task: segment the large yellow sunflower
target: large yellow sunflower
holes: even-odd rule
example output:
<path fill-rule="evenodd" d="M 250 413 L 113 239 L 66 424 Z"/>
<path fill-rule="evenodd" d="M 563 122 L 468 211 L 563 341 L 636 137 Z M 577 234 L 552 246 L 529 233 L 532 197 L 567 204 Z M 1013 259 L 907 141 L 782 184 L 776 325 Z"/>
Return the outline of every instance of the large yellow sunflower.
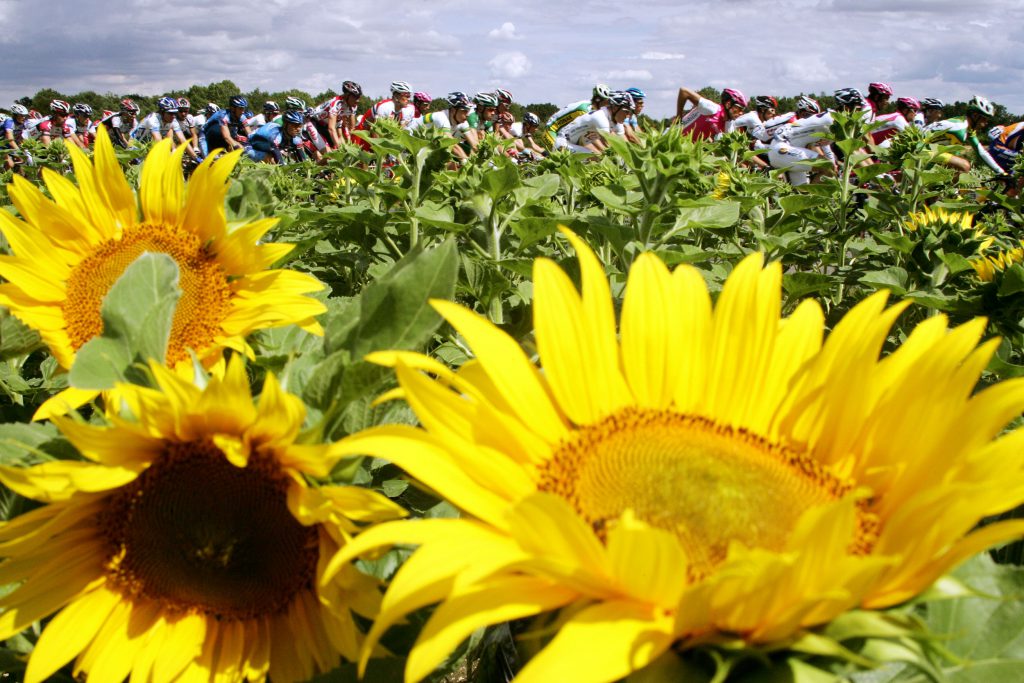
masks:
<path fill-rule="evenodd" d="M 314 334 L 322 332 L 314 317 L 326 309 L 320 302 L 306 295 L 324 287 L 315 277 L 292 270 L 266 270 L 295 246 L 286 244 L 257 244 L 276 219 L 258 220 L 229 230 L 223 209 L 228 177 L 238 161 L 238 152 L 208 159 L 196 169 L 186 189 L 180 165 L 184 146 L 172 152 L 169 139 L 155 145 L 143 164 L 140 191 L 141 216 L 104 128 L 99 127 L 93 160 L 73 146 L 69 146 L 79 187 L 57 173 L 44 168 L 43 177 L 53 200 L 47 199 L 39 188 L 17 175 L 8 191 L 23 220 L 0 210 L 0 227 L 14 255 L 0 257 L 0 275 L 9 282 L 0 286 L 0 304 L 39 333 L 61 366 L 70 369 L 77 349 L 102 332 L 101 308 L 104 296 L 128 266 L 145 251 L 169 254 L 178 264 L 182 294 L 174 314 L 166 361 L 171 366 L 188 361 L 191 349 L 208 365 L 219 359 L 225 346 L 245 351 L 244 337 L 256 329 L 296 323 Z M 72 389 L 59 398 L 65 409 L 87 402 L 95 393 Z M 61 409 L 51 403 L 37 418 Z"/>
<path fill-rule="evenodd" d="M 998 341 L 979 342 L 986 325 L 979 319 L 951 330 L 941 315 L 921 323 L 897 350 L 880 359 L 889 329 L 905 305 L 886 306 L 885 292 L 862 301 L 823 339 L 824 316 L 815 301 L 805 301 L 787 318 L 780 317 L 781 266 L 751 254 L 734 269 L 714 306 L 700 272 L 685 265 L 671 273 L 655 255 L 642 254 L 629 273 L 618 333 L 608 282 L 594 253 L 570 233 L 582 267 L 582 295 L 553 261 L 536 261 L 534 319 L 540 368 L 531 361 L 512 338 L 475 313 L 447 301 L 433 304 L 471 345 L 476 359 L 455 372 L 433 359 L 407 352 L 378 353 L 370 358 L 396 368 L 400 391 L 424 427 L 382 426 L 351 436 L 340 444 L 343 452 L 388 458 L 461 508 L 464 519 L 390 522 L 368 531 L 339 553 L 323 578 L 355 556 L 392 544 L 421 545 L 393 578 L 368 643 L 411 610 L 440 601 L 407 660 L 406 681 L 422 679 L 475 628 L 563 608 L 555 636 L 516 677 L 518 681 L 612 682 L 646 666 L 670 648 L 685 649 L 723 636 L 772 646 L 856 608 L 887 609 L 921 593 L 958 562 L 980 550 L 1024 532 L 1024 521 L 1009 521 L 977 529 L 978 520 L 1024 502 L 1024 430 L 997 438 L 1004 426 L 1024 408 L 1024 382 L 1012 381 L 972 393 Z"/>
<path fill-rule="evenodd" d="M 362 637 L 351 612 L 371 618 L 379 609 L 380 595 L 376 582 L 349 565 L 329 580 L 321 578 L 327 562 L 361 525 L 402 516 L 402 510 L 372 490 L 346 486 L 310 487 L 305 477 L 325 477 L 339 457 L 334 446 L 295 443 L 306 411 L 300 399 L 284 392 L 272 375 L 267 377 L 257 406 L 253 404 L 243 362 L 235 355 L 222 379 L 214 378 L 202 391 L 161 366 L 151 364 L 160 390 L 121 385 L 118 393 L 131 417 L 112 417 L 109 426 L 92 426 L 57 416 L 55 423 L 88 461 L 52 461 L 29 468 L 0 468 L 0 480 L 12 490 L 46 504 L 0 527 L 0 584 L 21 583 L 0 600 L 0 639 L 6 639 L 53 613 L 30 656 L 25 682 L 38 683 L 73 659 L 91 683 L 119 683 L 125 679 L 155 683 L 225 683 L 245 680 L 302 681 L 357 656 Z"/>

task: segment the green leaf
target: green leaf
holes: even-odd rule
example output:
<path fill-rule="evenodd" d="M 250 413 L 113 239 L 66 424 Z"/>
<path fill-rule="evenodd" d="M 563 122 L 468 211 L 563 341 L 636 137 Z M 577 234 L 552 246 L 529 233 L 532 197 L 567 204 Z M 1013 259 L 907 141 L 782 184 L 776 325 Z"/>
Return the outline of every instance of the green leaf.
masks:
<path fill-rule="evenodd" d="M 1019 292 L 1024 291 L 1024 268 L 1019 264 L 1014 264 L 1005 270 L 1002 275 L 998 292 L 999 297 L 1009 296 Z"/>
<path fill-rule="evenodd" d="M 832 199 L 828 197 L 803 194 L 794 194 L 779 198 L 779 204 L 785 213 L 794 214 L 799 214 L 810 209 L 821 207 L 831 203 Z"/>
<path fill-rule="evenodd" d="M 174 313 L 181 291 L 178 285 L 179 271 L 175 260 L 166 254 L 146 252 L 139 256 L 116 281 L 104 299 L 101 311 L 103 330 L 102 336 L 91 339 L 79 349 L 70 372 L 70 383 L 77 388 L 100 390 L 111 388 L 115 382 L 123 380 L 128 366 L 133 360 L 165 359 Z"/>
<path fill-rule="evenodd" d="M 40 335 L 34 330 L 26 326 L 5 310 L 0 309 L 0 361 L 24 356 L 43 346 Z"/>
<path fill-rule="evenodd" d="M 783 288 L 790 299 L 798 299 L 820 292 L 827 291 L 834 281 L 832 276 L 820 273 L 807 273 L 797 272 L 784 275 Z"/>
<path fill-rule="evenodd" d="M 496 202 L 504 197 L 520 184 L 519 170 L 507 157 L 496 161 L 497 167 L 490 170 L 483 176 L 483 188 L 491 199 Z"/>
<path fill-rule="evenodd" d="M 900 267 L 895 266 L 880 270 L 868 272 L 859 279 L 860 283 L 879 289 L 888 289 L 898 296 L 904 296 L 907 292 L 908 274 L 906 270 Z"/>
<path fill-rule="evenodd" d="M 29 423 L 8 423 L 0 425 L 0 463 L 8 466 L 18 464 L 24 465 L 37 463 L 51 458 L 52 454 L 47 452 L 48 444 L 59 439 L 59 435 L 55 426 L 51 424 Z"/>
<path fill-rule="evenodd" d="M 674 210 L 676 217 L 671 233 L 686 229 L 700 228 L 705 229 L 719 229 L 733 226 L 739 219 L 741 206 L 739 202 L 702 199 L 700 200 L 687 200 L 679 203 Z"/>
<path fill-rule="evenodd" d="M 426 343 L 442 321 L 428 303 L 431 298 L 451 299 L 454 295 L 458 271 L 458 254 L 453 240 L 447 240 L 439 246 L 428 250 L 418 248 L 411 251 L 387 273 L 365 289 L 360 297 L 359 321 L 349 345 L 353 358 L 360 358 L 374 350 L 397 349 L 416 349 Z"/>

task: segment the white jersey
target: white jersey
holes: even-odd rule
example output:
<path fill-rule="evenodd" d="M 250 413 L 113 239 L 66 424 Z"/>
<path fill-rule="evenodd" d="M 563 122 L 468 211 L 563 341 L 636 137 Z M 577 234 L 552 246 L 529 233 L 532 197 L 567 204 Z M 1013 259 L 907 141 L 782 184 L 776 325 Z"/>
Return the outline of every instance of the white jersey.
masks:
<path fill-rule="evenodd" d="M 410 132 L 418 130 L 431 128 L 440 130 L 449 131 L 455 139 L 462 140 L 465 136 L 465 131 L 469 130 L 470 125 L 467 120 L 452 127 L 448 111 L 439 111 L 435 112 L 431 112 L 421 117 L 417 117 L 412 120 L 407 128 Z"/>
<path fill-rule="evenodd" d="M 721 106 L 701 96 L 697 103 L 684 113 L 680 121 L 680 128 L 684 130 L 702 116 L 710 116 L 716 114 L 720 111 Z"/>
<path fill-rule="evenodd" d="M 153 112 L 141 121 L 135 131 L 135 137 L 141 141 L 146 141 L 153 137 L 154 133 L 159 133 L 162 138 L 167 137 L 173 132 L 180 132 L 180 127 L 176 118 L 172 118 L 169 123 L 164 123 L 162 115 L 158 112 Z"/>
<path fill-rule="evenodd" d="M 190 114 L 186 114 L 183 119 L 178 120 L 179 127 L 186 138 L 191 137 L 192 132 L 197 129 L 197 125 L 195 117 Z"/>
<path fill-rule="evenodd" d="M 207 118 L 205 114 L 200 113 L 192 116 L 193 127 L 200 131 L 206 123 Z"/>
<path fill-rule="evenodd" d="M 791 123 L 781 126 L 777 131 L 773 140 L 773 146 L 785 146 L 803 148 L 823 142 L 823 135 L 828 132 L 834 120 L 830 111 L 815 116 L 797 120 Z"/>
<path fill-rule="evenodd" d="M 389 118 L 394 119 L 399 121 L 403 127 L 408 125 L 416 116 L 416 110 L 414 105 L 410 103 L 396 111 L 396 106 L 394 101 L 390 99 L 386 99 L 379 102 L 372 107 L 372 115 L 371 120 L 376 120 Z"/>
<path fill-rule="evenodd" d="M 732 132 L 736 130 L 742 130 L 750 134 L 758 127 L 762 125 L 760 117 L 757 111 L 752 111 L 746 113 L 735 119 L 729 121 L 725 123 L 725 133 Z"/>
<path fill-rule="evenodd" d="M 606 106 L 588 114 L 580 116 L 567 125 L 558 132 L 558 137 L 562 137 L 573 144 L 582 145 L 586 143 L 586 139 L 594 134 L 611 132 L 612 128 L 609 111 Z"/>
<path fill-rule="evenodd" d="M 512 136 L 518 139 L 523 137 L 523 123 L 520 121 L 515 121 L 507 128 Z"/>
<path fill-rule="evenodd" d="M 915 127 L 922 129 L 926 126 L 926 123 L 924 115 L 922 112 L 917 112 L 914 117 L 912 122 Z"/>
<path fill-rule="evenodd" d="M 261 113 L 246 119 L 245 123 L 251 130 L 255 130 L 260 127 L 266 124 L 267 122 L 265 114 Z"/>
<path fill-rule="evenodd" d="M 763 143 L 769 143 L 774 137 L 776 132 L 783 126 L 794 122 L 797 120 L 794 112 L 789 112 L 772 118 L 760 123 L 751 130 L 752 136 L 757 140 Z"/>

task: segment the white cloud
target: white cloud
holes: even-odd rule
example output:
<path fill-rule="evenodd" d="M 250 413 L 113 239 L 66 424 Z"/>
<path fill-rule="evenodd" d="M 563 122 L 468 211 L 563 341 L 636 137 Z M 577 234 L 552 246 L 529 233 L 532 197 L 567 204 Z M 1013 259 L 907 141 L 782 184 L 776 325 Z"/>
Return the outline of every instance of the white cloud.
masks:
<path fill-rule="evenodd" d="M 613 81 L 651 81 L 653 77 L 652 73 L 644 68 L 637 70 L 612 70 L 606 73 L 606 80 Z"/>
<path fill-rule="evenodd" d="M 499 29 L 493 29 L 488 33 L 488 37 L 493 40 L 520 40 L 522 36 L 519 36 L 513 23 L 509 22 L 504 22 Z"/>
<path fill-rule="evenodd" d="M 975 73 L 992 73 L 998 71 L 1000 67 L 987 61 L 982 62 L 958 65 L 957 70 L 960 71 Z"/>
<path fill-rule="evenodd" d="M 838 82 L 838 76 L 829 66 L 821 55 L 806 55 L 801 57 L 791 57 L 781 61 L 777 67 L 779 74 L 784 80 L 799 84 L 823 84 L 819 87 L 828 89 L 828 84 Z"/>
<path fill-rule="evenodd" d="M 648 51 L 641 54 L 641 59 L 657 61 L 676 60 L 680 60 L 685 59 L 685 54 L 681 53 L 674 53 L 655 51 Z"/>
<path fill-rule="evenodd" d="M 529 73 L 532 68 L 532 64 L 525 54 L 517 51 L 499 53 L 488 62 L 491 72 L 491 77 L 498 78 L 517 79 Z"/>

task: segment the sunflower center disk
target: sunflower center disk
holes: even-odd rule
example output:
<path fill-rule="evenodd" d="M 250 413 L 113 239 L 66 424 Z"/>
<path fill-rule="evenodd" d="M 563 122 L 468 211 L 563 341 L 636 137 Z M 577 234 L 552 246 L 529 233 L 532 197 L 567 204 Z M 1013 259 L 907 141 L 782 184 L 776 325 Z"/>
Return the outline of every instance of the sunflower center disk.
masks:
<path fill-rule="evenodd" d="M 748 547 L 781 551 L 803 512 L 838 498 L 850 489 L 810 458 L 772 444 L 753 434 L 719 426 L 710 420 L 663 411 L 627 409 L 579 431 L 574 439 L 562 445 L 542 471 L 539 489 L 563 496 L 601 537 L 628 508 L 648 524 L 675 533 L 685 551 L 694 577 L 705 576 L 725 559 L 730 543 L 736 541 Z"/>
<path fill-rule="evenodd" d="M 213 443 L 202 441 L 168 445 L 167 452 L 135 481 L 110 498 L 101 522 L 112 552 L 107 566 L 111 583 L 128 595 L 148 597 L 172 612 L 198 612 L 224 619 L 247 619 L 277 613 L 289 605 L 297 592 L 312 587 L 318 554 L 316 527 L 303 527 L 291 514 L 286 503 L 286 481 L 275 464 L 255 453 L 246 468 L 233 467 Z"/>
<path fill-rule="evenodd" d="M 103 331 L 101 312 L 103 299 L 128 266 L 144 252 L 164 253 L 172 257 L 179 267 L 179 285 L 182 291 L 173 319 L 166 361 L 171 365 L 188 358 L 188 348 L 201 351 L 213 342 L 228 311 L 231 292 L 226 275 L 214 256 L 202 245 L 199 236 L 179 228 L 143 224 L 125 231 L 121 238 L 104 242 L 74 268 L 67 282 L 67 297 L 62 305 L 66 328 L 72 347 L 76 350 Z"/>

